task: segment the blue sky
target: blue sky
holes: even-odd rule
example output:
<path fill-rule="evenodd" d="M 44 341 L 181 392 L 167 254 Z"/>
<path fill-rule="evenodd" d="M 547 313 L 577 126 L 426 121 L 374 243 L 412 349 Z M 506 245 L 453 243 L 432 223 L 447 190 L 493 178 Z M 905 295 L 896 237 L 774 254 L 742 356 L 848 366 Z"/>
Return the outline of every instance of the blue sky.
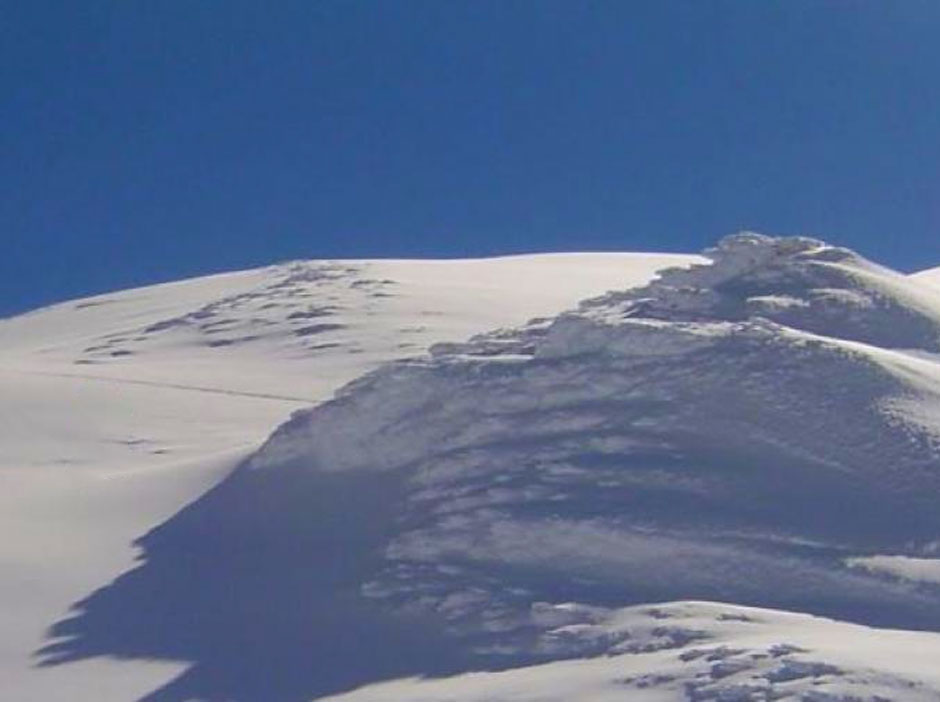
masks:
<path fill-rule="evenodd" d="M 904 270 L 940 265 L 940 4 L 934 1 L 582 0 L 222 1 L 31 0 L 0 7 L 0 315 L 83 294 L 300 257 L 461 256 L 548 250 L 698 250 L 723 234 L 742 229 L 819 235 Z"/>

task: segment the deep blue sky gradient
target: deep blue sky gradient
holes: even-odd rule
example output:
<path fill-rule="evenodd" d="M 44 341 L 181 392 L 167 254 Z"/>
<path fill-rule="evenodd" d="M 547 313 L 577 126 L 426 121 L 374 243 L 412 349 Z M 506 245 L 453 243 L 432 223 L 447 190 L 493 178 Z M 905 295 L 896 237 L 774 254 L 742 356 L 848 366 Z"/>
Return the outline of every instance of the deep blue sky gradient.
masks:
<path fill-rule="evenodd" d="M 741 228 L 822 236 L 904 270 L 940 265 L 940 8 L 936 0 L 611 0 L 567 0 L 187 1 L 34 0 L 3 3 L 0 16 L 0 315 L 63 298 L 298 257 L 446 257 L 548 250 L 696 250 Z"/>

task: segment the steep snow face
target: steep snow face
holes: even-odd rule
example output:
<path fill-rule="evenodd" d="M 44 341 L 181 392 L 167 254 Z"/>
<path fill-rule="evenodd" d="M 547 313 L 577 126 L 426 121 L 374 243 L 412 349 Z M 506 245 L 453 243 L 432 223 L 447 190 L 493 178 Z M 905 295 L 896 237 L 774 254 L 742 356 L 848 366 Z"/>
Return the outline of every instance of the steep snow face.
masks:
<path fill-rule="evenodd" d="M 517 330 L 434 347 L 430 357 L 390 365 L 351 384 L 332 403 L 293 416 L 252 460 L 253 469 L 398 476 L 401 481 L 399 516 L 383 547 L 384 562 L 362 586 L 363 593 L 396 610 L 430 612 L 484 653 L 531 651 L 541 626 L 530 613 L 533 600 L 611 604 L 693 598 L 797 609 L 865 622 L 923 628 L 940 627 L 940 592 L 934 584 L 901 582 L 846 565 L 845 558 L 878 554 L 929 555 L 940 536 L 936 499 L 940 491 L 940 373 L 935 354 L 940 333 L 940 299 L 935 291 L 844 251 L 807 238 L 777 239 L 746 233 L 726 239 L 706 254 L 713 263 L 664 274 L 647 287 L 593 299 L 554 320 L 537 320 Z"/>

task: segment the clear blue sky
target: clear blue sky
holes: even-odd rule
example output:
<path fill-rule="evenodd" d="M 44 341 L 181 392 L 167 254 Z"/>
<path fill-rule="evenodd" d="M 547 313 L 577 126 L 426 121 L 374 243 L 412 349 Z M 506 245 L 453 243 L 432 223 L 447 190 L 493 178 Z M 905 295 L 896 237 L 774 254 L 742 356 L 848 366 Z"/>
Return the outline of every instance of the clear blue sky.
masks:
<path fill-rule="evenodd" d="M 823 236 L 905 270 L 940 264 L 940 3 L 933 0 L 611 0 L 574 0 L 178 1 L 27 0 L 2 3 L 0 18 L 0 314 L 93 292 L 300 257 L 460 256 L 543 250 L 697 250 L 719 236 L 742 228 Z"/>

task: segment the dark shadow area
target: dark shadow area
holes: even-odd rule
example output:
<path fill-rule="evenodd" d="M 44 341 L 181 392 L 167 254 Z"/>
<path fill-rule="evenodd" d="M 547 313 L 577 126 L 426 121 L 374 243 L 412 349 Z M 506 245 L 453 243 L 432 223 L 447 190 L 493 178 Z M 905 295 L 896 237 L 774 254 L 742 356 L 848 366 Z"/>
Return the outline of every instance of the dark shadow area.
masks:
<path fill-rule="evenodd" d="M 143 563 L 74 606 L 71 616 L 51 627 L 51 642 L 39 652 L 40 665 L 49 666 L 101 655 L 193 662 L 183 675 L 145 697 L 142 702 L 224 701 L 229 702 L 302 702 L 383 679 L 420 674 L 444 674 L 461 670 L 464 662 L 452 645 L 435 633 L 433 623 L 385 615 L 357 593 L 360 585 L 378 565 L 401 489 L 398 477 L 370 473 L 326 474 L 294 468 L 255 472 L 242 466 L 221 484 L 139 540 Z"/>
<path fill-rule="evenodd" d="M 809 354 L 794 361 L 759 348 L 754 354 L 730 351 L 650 368 L 603 366 L 581 378 L 582 359 L 555 362 L 550 388 L 566 377 L 590 385 L 565 404 L 508 411 L 498 403 L 512 390 L 522 397 L 536 381 L 500 366 L 481 381 L 473 365 L 456 381 L 446 375 L 429 402 L 419 391 L 435 377 L 418 369 L 356 390 L 361 408 L 347 397 L 317 409 L 315 434 L 290 435 L 312 418 L 298 414 L 271 439 L 331 442 L 353 457 L 367 441 L 396 455 L 404 443 L 417 442 L 419 461 L 399 471 L 377 471 L 365 462 L 332 474 L 303 465 L 237 469 L 228 479 L 138 541 L 144 562 L 76 605 L 70 617 L 53 626 L 39 664 L 52 665 L 98 656 L 185 661 L 192 667 L 142 702 L 306 702 L 371 683 L 407 676 L 433 676 L 537 662 L 530 645 L 542 632 L 524 621 L 530 604 L 539 600 L 623 606 L 672 600 L 703 599 L 801 611 L 877 626 L 940 630 L 940 588 L 848 569 L 845 557 L 883 553 L 915 556 L 939 534 L 937 462 L 930 446 L 910 448 L 911 436 L 866 408 L 896 390 L 882 373 L 855 373 L 854 361 Z M 447 446 L 452 426 L 481 426 L 471 443 Z M 475 593 L 481 596 L 446 615 L 438 605 Z M 423 608 L 449 620 L 391 614 Z M 632 397 L 633 377 L 648 378 L 641 396 Z M 374 601 L 360 596 L 361 586 L 378 582 Z M 598 400 L 597 386 L 623 384 L 623 397 L 607 389 Z M 395 422 L 374 407 L 396 406 Z M 436 422 L 448 429 L 438 434 L 425 430 Z M 385 556 L 391 543 L 400 553 Z"/>
<path fill-rule="evenodd" d="M 479 572 L 477 587 L 499 582 L 491 596 L 509 598 L 508 592 L 526 593 L 519 600 L 582 603 L 613 608 L 677 600 L 704 600 L 806 613 L 871 626 L 940 632 L 940 586 L 847 567 L 846 558 L 878 554 L 924 556 L 914 545 L 931 543 L 940 531 L 940 516 L 935 507 L 935 493 L 925 491 L 921 499 L 884 490 L 881 485 L 784 449 L 747 440 L 736 446 L 709 445 L 697 439 L 683 446 L 672 431 L 673 447 L 617 453 L 569 452 L 562 446 L 553 457 L 566 471 L 553 472 L 532 463 L 533 451 L 549 452 L 557 439 L 508 441 L 487 446 L 485 452 L 499 457 L 492 462 L 455 452 L 447 457 L 451 462 L 472 464 L 479 472 L 449 486 L 436 510 L 443 513 L 456 494 L 465 499 L 481 498 L 496 482 L 507 496 L 513 489 L 520 498 L 511 504 L 505 495 L 492 522 L 518 541 L 493 539 L 492 559 L 470 534 L 462 539 L 467 548 L 462 561 L 455 547 L 434 562 L 460 568 L 464 588 L 470 580 L 468 573 Z M 446 530 L 422 514 L 422 525 L 430 539 Z M 625 430 L 620 439 L 637 438 L 641 433 Z M 548 528 L 552 537 L 539 537 L 539 531 Z M 655 445 L 655 434 L 648 434 L 646 444 Z M 485 521 L 480 538 L 489 538 Z M 439 589 L 457 591 L 456 584 Z"/>

